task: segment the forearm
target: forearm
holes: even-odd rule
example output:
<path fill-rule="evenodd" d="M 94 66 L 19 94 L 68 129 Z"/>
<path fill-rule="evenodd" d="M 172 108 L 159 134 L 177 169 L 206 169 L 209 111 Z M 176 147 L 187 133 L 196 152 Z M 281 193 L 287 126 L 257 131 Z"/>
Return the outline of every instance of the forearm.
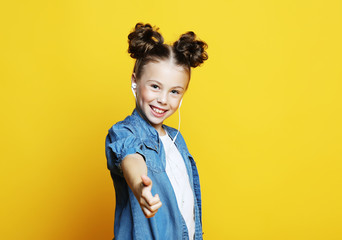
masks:
<path fill-rule="evenodd" d="M 140 189 L 139 188 L 142 183 L 141 176 L 143 175 L 147 175 L 147 167 L 145 162 L 143 158 L 140 154 L 130 154 L 124 158 L 121 164 L 121 166 L 123 173 L 125 179 L 128 185 L 131 189 L 136 197 L 138 193 L 136 192 Z"/>

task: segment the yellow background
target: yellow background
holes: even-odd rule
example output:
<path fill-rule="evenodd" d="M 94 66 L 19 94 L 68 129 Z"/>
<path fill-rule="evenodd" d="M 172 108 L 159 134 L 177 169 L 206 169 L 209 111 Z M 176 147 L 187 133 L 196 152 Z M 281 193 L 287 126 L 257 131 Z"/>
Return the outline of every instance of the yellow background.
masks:
<path fill-rule="evenodd" d="M 342 2 L 337 0 L 315 1 L 310 0 L 254 1 L 195 0 L 187 1 L 97 1 L 3 1 L 0 5 L 0 49 L 1 157 L 0 240 L 29 239 L 69 240 L 82 239 L 111 239 L 113 230 L 114 192 L 104 153 L 104 142 L 107 131 L 112 125 L 132 112 L 134 105 L 134 99 L 130 89 L 130 76 L 134 63 L 127 53 L 127 35 L 138 21 L 148 22 L 159 27 L 167 42 L 173 42 L 184 32 L 192 30 L 208 43 L 209 60 L 201 67 L 193 71 L 190 88 L 183 101 L 181 130 L 198 165 L 202 185 L 204 238 L 212 240 L 220 239 L 239 240 L 342 240 L 342 149 L 342 83 L 342 47 L 341 22 Z M 177 117 L 173 116 L 167 123 L 177 128 Z"/>

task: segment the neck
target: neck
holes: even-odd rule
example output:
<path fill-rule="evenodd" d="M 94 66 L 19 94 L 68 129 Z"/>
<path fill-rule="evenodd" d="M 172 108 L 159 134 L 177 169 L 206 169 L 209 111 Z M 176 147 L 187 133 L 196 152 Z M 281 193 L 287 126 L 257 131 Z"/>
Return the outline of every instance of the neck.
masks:
<path fill-rule="evenodd" d="M 160 129 L 155 128 L 157 131 L 159 135 L 159 136 L 163 136 L 166 135 L 166 132 L 162 126 L 160 126 Z"/>

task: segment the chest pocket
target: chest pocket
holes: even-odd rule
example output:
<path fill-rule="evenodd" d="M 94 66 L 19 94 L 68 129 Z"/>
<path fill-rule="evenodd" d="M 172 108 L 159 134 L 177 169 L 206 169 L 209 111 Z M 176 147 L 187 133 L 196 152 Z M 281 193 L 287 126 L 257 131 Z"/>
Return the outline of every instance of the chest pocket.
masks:
<path fill-rule="evenodd" d="M 148 139 L 145 139 L 142 141 L 145 147 L 144 146 L 143 152 L 145 156 L 146 163 L 148 170 L 152 170 L 151 171 L 156 173 L 165 172 L 165 167 L 163 167 L 163 160 L 165 163 L 165 160 L 161 159 L 164 157 L 164 153 L 161 153 L 160 151 L 161 149 L 160 148 L 158 152 L 158 146 L 156 142 L 152 142 L 152 141 Z"/>

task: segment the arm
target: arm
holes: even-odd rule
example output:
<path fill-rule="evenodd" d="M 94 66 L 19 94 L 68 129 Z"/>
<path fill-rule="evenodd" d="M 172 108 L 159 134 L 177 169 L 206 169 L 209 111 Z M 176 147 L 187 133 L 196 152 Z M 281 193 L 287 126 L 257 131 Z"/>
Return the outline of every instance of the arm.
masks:
<path fill-rule="evenodd" d="M 137 154 L 130 154 L 125 157 L 122 161 L 121 166 L 123 173 L 125 179 L 128 185 L 131 189 L 139 203 L 142 210 L 144 214 L 148 219 L 154 216 L 158 210 L 162 205 L 158 195 L 153 196 L 151 192 L 152 185 L 152 181 L 147 175 L 147 167 L 145 161 L 141 155 L 136 153 Z"/>

